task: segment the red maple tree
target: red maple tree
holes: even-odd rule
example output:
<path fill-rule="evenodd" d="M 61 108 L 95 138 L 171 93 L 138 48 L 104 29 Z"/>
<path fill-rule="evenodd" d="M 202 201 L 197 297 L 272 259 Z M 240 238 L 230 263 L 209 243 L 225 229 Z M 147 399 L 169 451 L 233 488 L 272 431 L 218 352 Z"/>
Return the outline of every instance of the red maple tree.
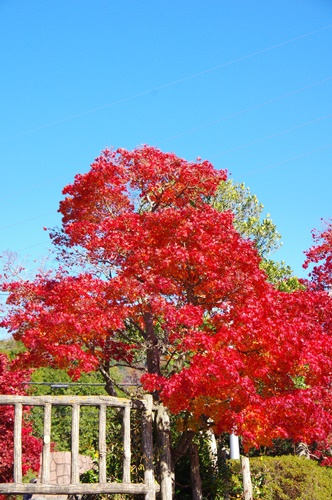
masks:
<path fill-rule="evenodd" d="M 73 184 L 66 187 L 59 209 L 63 217 L 61 230 L 52 231 L 51 237 L 59 251 L 60 267 L 55 273 L 37 275 L 33 281 L 15 281 L 2 285 L 8 293 L 8 313 L 1 324 L 28 348 L 20 361 L 35 366 L 45 365 L 66 368 L 75 377 L 83 371 L 98 369 L 103 373 L 110 395 L 115 393 L 109 367 L 118 363 L 141 370 L 143 386 L 178 416 L 188 443 L 197 430 L 211 426 L 218 432 L 237 432 L 248 445 L 269 444 L 274 437 L 286 437 L 305 441 L 324 440 L 331 431 L 332 420 L 330 387 L 332 370 L 331 329 L 331 299 L 325 291 L 309 288 L 289 293 L 276 290 L 260 267 L 260 258 L 252 242 L 241 237 L 234 227 L 232 213 L 214 210 L 211 201 L 219 184 L 226 179 L 226 172 L 217 170 L 207 161 L 190 162 L 147 146 L 130 151 L 122 149 L 104 151 L 86 174 L 77 175 Z M 174 458 L 180 456 L 174 447 Z"/>
<path fill-rule="evenodd" d="M 0 406 L 0 482 L 11 482 L 13 478 L 14 444 L 14 408 L 11 406 Z M 40 463 L 40 454 L 42 449 L 42 445 L 41 441 L 32 435 L 32 428 L 31 424 L 27 419 L 28 413 L 28 409 L 24 408 L 23 416 L 22 435 L 22 471 L 24 475 L 30 470 L 38 473 Z M 26 370 L 21 370 L 13 369 L 9 360 L 5 354 L 0 353 L 0 394 L 15 395 L 24 394 L 24 383 L 28 381 L 30 377 L 30 372 Z M 6 498 L 3 494 L 0 498 Z"/>
<path fill-rule="evenodd" d="M 310 274 L 311 282 L 317 289 L 321 289 L 331 291 L 332 279 L 332 221 L 328 221 L 324 223 L 324 228 L 322 231 L 314 230 L 313 235 L 314 245 L 309 250 L 305 252 L 306 256 L 306 260 L 303 267 L 307 268 L 311 265 L 314 266 Z"/>

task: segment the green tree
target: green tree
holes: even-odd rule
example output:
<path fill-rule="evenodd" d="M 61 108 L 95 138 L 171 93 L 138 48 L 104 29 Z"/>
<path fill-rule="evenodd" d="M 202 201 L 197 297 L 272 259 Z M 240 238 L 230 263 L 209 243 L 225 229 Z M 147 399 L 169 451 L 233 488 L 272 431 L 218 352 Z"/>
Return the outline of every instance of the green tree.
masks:
<path fill-rule="evenodd" d="M 290 266 L 286 265 L 284 261 L 278 262 L 271 259 L 271 255 L 279 249 L 282 245 L 281 236 L 271 218 L 270 213 L 264 214 L 264 205 L 260 203 L 256 195 L 252 194 L 249 187 L 246 187 L 244 183 L 236 183 L 231 178 L 219 184 L 217 192 L 210 200 L 211 205 L 220 212 L 228 211 L 232 212 L 234 216 L 233 224 L 237 231 L 246 239 L 253 241 L 262 259 L 260 266 L 267 273 L 269 281 L 277 286 L 278 289 L 282 291 L 291 292 L 303 287 L 294 275 Z"/>
<path fill-rule="evenodd" d="M 22 342 L 17 341 L 12 338 L 8 338 L 0 341 L 0 352 L 5 354 L 10 358 L 8 359 L 13 360 L 18 354 L 23 352 L 26 351 L 26 348 Z"/>
<path fill-rule="evenodd" d="M 264 258 L 276 251 L 281 245 L 281 236 L 278 231 L 269 214 L 264 215 L 264 205 L 259 202 L 256 195 L 251 194 L 250 188 L 246 187 L 244 183 L 235 183 L 231 178 L 224 182 L 220 183 L 216 195 L 211 198 L 210 202 L 212 206 L 220 212 L 231 211 L 234 215 L 234 225 L 238 232 L 245 238 L 254 241 L 257 249 L 261 256 Z"/>

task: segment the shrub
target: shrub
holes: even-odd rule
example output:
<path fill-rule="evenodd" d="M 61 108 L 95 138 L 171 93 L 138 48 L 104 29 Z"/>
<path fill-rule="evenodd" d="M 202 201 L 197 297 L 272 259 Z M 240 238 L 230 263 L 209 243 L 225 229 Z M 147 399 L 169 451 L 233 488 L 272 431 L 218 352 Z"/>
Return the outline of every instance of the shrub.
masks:
<path fill-rule="evenodd" d="M 250 459 L 250 465 L 253 488 L 253 496 L 256 499 L 273 500 L 330 500 L 332 497 L 332 472 L 331 468 L 323 467 L 319 466 L 317 462 L 303 458 L 287 455 L 289 456 L 271 457 L 255 457 Z M 230 461 L 230 465 L 232 474 L 229 483 L 229 493 L 231 499 L 239 498 L 239 483 L 241 480 L 241 467 L 239 461 Z"/>

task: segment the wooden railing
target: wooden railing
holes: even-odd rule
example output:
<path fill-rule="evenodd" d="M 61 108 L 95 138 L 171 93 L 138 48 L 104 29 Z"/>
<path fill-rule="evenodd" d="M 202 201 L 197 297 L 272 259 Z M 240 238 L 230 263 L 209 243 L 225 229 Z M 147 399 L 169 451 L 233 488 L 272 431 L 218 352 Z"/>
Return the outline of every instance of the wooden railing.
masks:
<path fill-rule="evenodd" d="M 154 478 L 153 463 L 152 410 L 152 397 L 148 395 L 143 399 L 133 400 L 108 396 L 12 396 L 0 395 L 0 405 L 11 405 L 15 407 L 14 432 L 14 456 L 13 483 L 0 483 L 0 494 L 25 494 L 70 495 L 95 494 L 113 494 L 117 493 L 130 494 L 145 494 L 145 500 L 153 500 L 159 488 Z M 60 485 L 50 483 L 51 437 L 51 411 L 53 405 L 72 406 L 71 447 L 71 469 L 70 484 Z M 22 428 L 23 406 L 44 406 L 44 431 L 41 470 L 41 482 L 34 483 L 22 483 Z M 81 406 L 93 406 L 99 408 L 99 482 L 92 484 L 80 483 L 79 470 L 79 432 L 80 410 Z M 107 482 L 106 459 L 107 452 L 106 441 L 107 407 L 112 407 L 122 409 L 123 415 L 123 473 L 122 482 Z M 142 413 L 142 446 L 144 470 L 144 483 L 131 483 L 131 448 L 130 425 L 130 413 L 132 408 L 140 409 Z"/>

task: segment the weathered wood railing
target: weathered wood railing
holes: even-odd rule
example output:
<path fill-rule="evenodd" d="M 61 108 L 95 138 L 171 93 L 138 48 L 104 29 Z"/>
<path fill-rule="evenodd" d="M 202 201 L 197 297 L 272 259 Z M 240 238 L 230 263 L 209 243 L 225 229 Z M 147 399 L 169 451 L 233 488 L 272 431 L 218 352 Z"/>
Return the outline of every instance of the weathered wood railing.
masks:
<path fill-rule="evenodd" d="M 147 396 L 143 399 L 133 401 L 128 399 L 105 396 L 12 396 L 0 395 L 0 405 L 11 405 L 15 407 L 14 430 L 14 456 L 13 483 L 0 483 L 0 494 L 37 494 L 60 495 L 105 494 L 121 493 L 126 494 L 145 494 L 145 499 L 153 500 L 159 488 L 154 479 L 153 464 L 152 411 L 152 396 Z M 72 406 L 71 449 L 71 471 L 70 484 L 60 485 L 50 484 L 51 436 L 51 411 L 53 405 Z M 22 482 L 22 428 L 23 406 L 44 406 L 44 433 L 41 468 L 41 482 L 27 484 Z M 93 406 L 99 408 L 99 482 L 92 484 L 80 483 L 79 472 L 79 432 L 80 406 Z M 108 407 L 121 408 L 123 412 L 123 473 L 122 482 L 107 482 L 106 463 L 106 412 Z M 144 483 L 131 483 L 131 449 L 130 426 L 130 412 L 133 407 L 142 409 L 142 446 L 144 469 Z"/>

